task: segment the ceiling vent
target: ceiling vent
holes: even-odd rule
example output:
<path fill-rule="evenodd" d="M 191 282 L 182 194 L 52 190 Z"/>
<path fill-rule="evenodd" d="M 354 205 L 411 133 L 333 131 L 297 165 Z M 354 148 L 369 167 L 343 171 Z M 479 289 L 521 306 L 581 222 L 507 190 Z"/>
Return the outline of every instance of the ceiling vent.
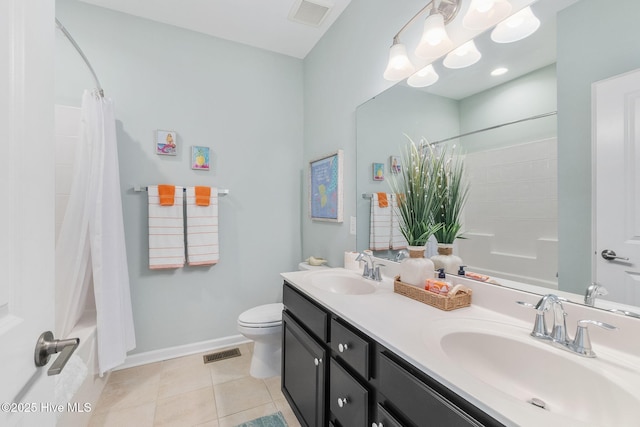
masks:
<path fill-rule="evenodd" d="M 289 19 L 296 22 L 316 27 L 320 26 L 330 10 L 332 5 L 318 0 L 296 0 L 289 14 Z"/>

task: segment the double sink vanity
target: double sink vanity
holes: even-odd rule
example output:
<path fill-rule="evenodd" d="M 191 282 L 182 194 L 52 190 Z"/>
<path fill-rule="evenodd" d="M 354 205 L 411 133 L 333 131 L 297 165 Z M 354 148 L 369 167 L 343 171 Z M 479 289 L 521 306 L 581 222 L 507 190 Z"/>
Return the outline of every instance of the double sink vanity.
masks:
<path fill-rule="evenodd" d="M 543 309 L 538 295 L 459 277 L 447 278 L 454 284 L 464 284 L 473 290 L 472 306 L 445 312 L 393 292 L 393 278 L 385 276 L 380 282 L 362 278 L 359 272 L 337 268 L 324 270 L 284 273 L 283 354 L 282 385 L 283 392 L 303 426 L 371 427 L 406 426 L 640 426 L 640 341 L 637 337 L 640 324 L 637 319 L 566 302 L 558 316 L 567 322 L 567 339 L 574 336 L 579 320 L 587 320 L 616 326 L 617 330 L 606 330 L 588 322 L 580 323 L 588 328 L 595 357 L 586 357 L 573 350 L 550 344 L 549 340 L 531 336 L 537 316 Z M 550 334 L 554 319 L 554 309 L 545 313 Z"/>

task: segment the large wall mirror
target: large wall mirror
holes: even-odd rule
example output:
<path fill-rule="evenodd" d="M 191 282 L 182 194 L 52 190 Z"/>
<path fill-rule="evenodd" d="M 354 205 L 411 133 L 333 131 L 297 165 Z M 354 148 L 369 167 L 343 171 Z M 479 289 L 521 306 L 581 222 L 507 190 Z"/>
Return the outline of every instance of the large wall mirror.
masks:
<path fill-rule="evenodd" d="M 593 231 L 595 224 L 592 190 L 591 83 L 640 67 L 640 62 L 623 56 L 600 65 L 599 53 L 611 48 L 612 40 L 634 40 L 640 33 L 634 24 L 619 21 L 620 14 L 602 14 L 601 2 L 590 0 L 537 0 L 530 7 L 541 21 L 540 30 L 523 40 L 505 45 L 493 42 L 488 31 L 476 37 L 475 42 L 483 57 L 478 63 L 463 69 L 446 69 L 440 60 L 433 64 L 441 79 L 428 88 L 413 88 L 401 82 L 357 108 L 357 249 L 369 248 L 370 200 L 365 195 L 390 191 L 388 182 L 373 178 L 373 163 L 385 163 L 387 179 L 391 172 L 391 156 L 398 156 L 408 137 L 417 142 L 423 139 L 432 143 L 444 140 L 462 147 L 471 188 L 464 216 L 465 239 L 456 241 L 456 250 L 470 270 L 490 275 L 502 284 L 540 293 L 556 292 L 582 303 L 586 288 L 596 279 L 597 256 L 594 252 Z M 601 297 L 601 307 L 640 311 L 640 290 L 625 290 Z M 510 70 L 501 76 L 491 77 L 490 72 L 500 66 Z M 589 76 L 581 76 L 584 66 L 593 70 Z M 584 47 L 591 40 L 600 40 L 600 45 Z M 624 0 L 632 9 L 639 9 L 631 0 Z M 637 280 L 626 285 L 640 288 Z M 393 252 L 379 254 L 392 257 Z M 581 98 L 574 96 L 579 89 Z"/>

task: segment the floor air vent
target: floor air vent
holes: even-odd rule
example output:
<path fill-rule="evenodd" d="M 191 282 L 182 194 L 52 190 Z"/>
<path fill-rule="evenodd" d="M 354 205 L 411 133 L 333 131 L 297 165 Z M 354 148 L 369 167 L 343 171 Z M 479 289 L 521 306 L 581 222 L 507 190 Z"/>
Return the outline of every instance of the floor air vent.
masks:
<path fill-rule="evenodd" d="M 241 356 L 239 348 L 235 348 L 231 349 L 209 354 L 203 356 L 204 362 L 205 364 L 214 362 L 231 358 Z"/>

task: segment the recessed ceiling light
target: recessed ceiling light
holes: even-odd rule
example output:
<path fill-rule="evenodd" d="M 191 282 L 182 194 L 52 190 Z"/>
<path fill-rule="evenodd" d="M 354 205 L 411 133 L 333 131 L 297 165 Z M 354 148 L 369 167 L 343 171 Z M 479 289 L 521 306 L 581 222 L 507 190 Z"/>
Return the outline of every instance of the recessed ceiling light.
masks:
<path fill-rule="evenodd" d="M 491 76 L 499 76 L 504 74 L 508 72 L 508 69 L 504 67 L 499 67 L 490 72 Z"/>

